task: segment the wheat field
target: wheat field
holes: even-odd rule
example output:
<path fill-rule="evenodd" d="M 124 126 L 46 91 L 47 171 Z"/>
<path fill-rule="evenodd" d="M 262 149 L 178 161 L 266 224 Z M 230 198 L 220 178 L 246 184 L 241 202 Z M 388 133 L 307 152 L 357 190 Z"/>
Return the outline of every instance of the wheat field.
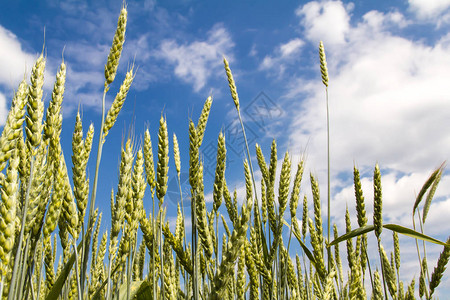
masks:
<path fill-rule="evenodd" d="M 450 239 L 444 242 L 423 234 L 423 229 L 431 203 L 444 170 L 444 164 L 432 172 L 418 194 L 412 209 L 413 222 L 418 215 L 419 224 L 412 223 L 412 228 L 384 223 L 382 217 L 383 202 L 380 167 L 376 163 L 373 172 L 374 211 L 372 220 L 368 220 L 358 168 L 353 169 L 356 216 L 345 215 L 346 231 L 338 233 L 336 224 L 330 222 L 330 190 L 325 202 L 320 194 L 318 180 L 313 174 L 305 179 L 303 160 L 294 166 L 288 151 L 280 155 L 275 139 L 270 149 L 263 149 L 257 144 L 255 149 L 246 148 L 247 159 L 244 164 L 245 199 L 238 199 L 237 192 L 229 189 L 226 178 L 227 152 L 224 133 L 218 132 L 215 173 L 213 187 L 204 187 L 204 167 L 200 153 L 210 112 L 213 108 L 212 96 L 207 98 L 197 120 L 190 120 L 185 133 L 189 138 L 189 161 L 182 161 L 177 136 L 169 137 L 167 120 L 162 114 L 158 128 L 151 128 L 144 132 L 141 144 L 133 136 L 126 138 L 122 146 L 118 174 L 118 185 L 111 190 L 111 220 L 102 220 L 102 212 L 96 205 L 97 186 L 102 175 L 99 171 L 103 148 L 108 146 L 108 134 L 116 122 L 137 73 L 134 65 L 129 68 L 118 90 L 110 90 L 116 76 L 124 43 L 128 16 L 125 5 L 120 12 L 116 29 L 105 65 L 105 76 L 100 129 L 83 123 L 81 110 L 77 113 L 72 136 L 72 153 L 63 153 L 60 139 L 63 118 L 61 110 L 65 88 L 66 66 L 63 60 L 56 75 L 49 105 L 45 107 L 42 99 L 46 58 L 43 53 L 36 59 L 29 81 L 23 80 L 15 92 L 7 119 L 0 138 L 0 181 L 1 191 L 0 214 L 0 294 L 3 299 L 314 299 L 399 299 L 432 298 L 442 279 L 450 256 Z M 401 282 L 399 234 L 416 240 L 420 277 Z M 169 224 L 164 203 L 167 191 L 169 167 L 176 170 L 180 194 L 175 227 Z M 245 137 L 245 125 L 242 119 L 238 91 L 228 60 L 224 58 L 224 67 L 236 113 Z M 324 45 L 321 41 L 317 58 L 327 101 L 329 79 Z M 440 245 L 443 249 L 436 266 L 427 266 L 425 242 Z M 180 178 L 183 169 L 189 171 L 190 207 L 184 207 Z M 146 212 L 143 202 L 144 194 L 151 195 L 152 208 Z M 96 169 L 90 176 L 86 170 L 89 159 L 96 161 Z M 116 93 L 111 106 L 106 108 L 106 93 Z M 300 199 L 301 190 L 308 184 L 313 193 Z M 379 257 L 368 257 L 368 247 L 376 247 Z M 205 189 L 212 190 L 212 205 L 207 204 Z M 376 244 L 368 245 L 368 234 L 375 236 Z M 262 176 L 258 184 L 254 176 L 257 167 Z M 390 242 L 394 251 L 387 253 L 384 248 Z M 98 143 L 97 153 L 90 153 L 94 143 Z M 351 228 L 351 219 L 357 220 L 358 228 Z M 99 230 L 105 222 L 110 230 L 103 232 Z M 322 206 L 327 206 L 327 216 L 322 216 Z M 219 226 L 225 230 L 223 236 L 219 236 Z M 311 202 L 314 211 L 307 211 Z"/>

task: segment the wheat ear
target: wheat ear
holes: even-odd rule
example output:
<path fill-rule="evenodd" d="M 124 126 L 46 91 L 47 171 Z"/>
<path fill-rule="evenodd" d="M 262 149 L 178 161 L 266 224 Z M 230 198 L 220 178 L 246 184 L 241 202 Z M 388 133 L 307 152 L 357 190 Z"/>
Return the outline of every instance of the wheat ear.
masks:
<path fill-rule="evenodd" d="M 440 255 L 431 277 L 430 286 L 430 298 L 434 292 L 436 288 L 440 283 L 442 277 L 445 270 L 450 257 L 450 247 L 446 246 L 443 251 Z M 447 239 L 447 244 L 449 244 L 450 242 L 450 238 Z"/>
<path fill-rule="evenodd" d="M 240 109 L 239 99 L 234 79 L 230 69 L 229 64 L 225 57 L 223 58 L 224 66 L 225 68 L 231 94 L 233 100 L 237 110 L 239 111 Z"/>
<path fill-rule="evenodd" d="M 82 224 L 84 223 L 84 217 L 87 205 L 89 193 L 89 179 L 86 178 L 86 170 L 87 162 L 89 155 L 85 154 L 91 150 L 86 148 L 85 143 L 83 140 L 83 133 L 81 117 L 79 113 L 77 113 L 75 127 L 72 138 L 72 150 L 73 154 L 72 157 L 73 169 L 72 167 L 74 188 L 73 190 L 76 201 L 78 211 L 79 221 L 78 231 L 81 231 Z"/>
<path fill-rule="evenodd" d="M 381 181 L 381 177 L 380 170 L 378 164 L 376 164 L 374 174 L 374 214 L 373 219 L 375 230 L 375 234 L 378 239 L 380 239 L 380 237 L 382 230 L 382 198 Z"/>
<path fill-rule="evenodd" d="M 156 195 L 159 200 L 160 205 L 164 204 L 163 203 L 167 188 L 168 172 L 169 154 L 168 156 L 169 150 L 169 146 L 166 120 L 162 116 L 160 120 L 160 125 L 158 137 L 158 157 L 156 177 L 157 177 L 156 186 Z"/>
<path fill-rule="evenodd" d="M 225 174 L 226 154 L 225 137 L 221 132 L 219 135 L 217 147 L 217 162 L 216 166 L 214 183 L 213 190 L 213 212 L 217 212 L 222 202 L 223 187 L 223 183 Z"/>
<path fill-rule="evenodd" d="M 2 202 L 0 202 L 0 228 L 3 228 L 0 232 L 0 278 L 3 284 L 3 278 L 9 271 L 10 256 L 14 244 L 15 236 L 15 224 L 17 200 L 18 179 L 17 170 L 19 161 L 19 157 L 16 155 L 11 159 L 6 173 L 6 177 L 2 184 L 1 193 Z M 2 295 L 2 291 L 0 287 L 0 296 Z"/>
<path fill-rule="evenodd" d="M 24 79 L 19 85 L 18 89 L 14 95 L 12 102 L 11 108 L 8 114 L 2 133 L 0 137 L 0 170 L 4 169 L 7 161 L 11 156 L 19 138 L 21 139 L 22 127 L 24 120 L 25 110 L 25 106 L 27 102 L 27 91 L 28 87 Z"/>
<path fill-rule="evenodd" d="M 200 238 L 201 243 L 206 253 L 208 258 L 211 258 L 213 251 L 213 243 L 207 220 L 207 214 L 205 201 L 204 197 L 203 174 L 203 166 L 201 162 L 200 164 L 198 172 L 196 199 L 195 201 L 196 205 L 196 215 L 197 227 Z"/>
<path fill-rule="evenodd" d="M 116 74 L 121 54 L 123 48 L 123 44 L 125 40 L 125 36 L 127 20 L 127 11 L 126 7 L 122 7 L 118 20 L 118 22 L 116 30 L 105 67 L 105 87 L 113 82 Z"/>
<path fill-rule="evenodd" d="M 382 263 L 384 277 L 386 280 L 389 291 L 391 295 L 391 296 L 395 298 L 397 291 L 395 275 L 392 271 L 392 269 L 387 255 L 382 245 L 380 245 L 380 255 L 382 256 L 383 264 Z"/>
<path fill-rule="evenodd" d="M 317 233 L 319 245 L 322 250 L 322 254 L 323 252 L 323 229 L 321 211 L 321 204 L 319 187 L 318 182 L 311 173 L 310 175 L 311 185 L 313 199 L 314 207 L 314 214 L 315 228 Z"/>
<path fill-rule="evenodd" d="M 52 93 L 52 98 L 50 102 L 47 110 L 47 114 L 44 126 L 44 139 L 46 140 L 50 139 L 53 135 L 57 134 L 59 136 L 61 130 L 62 120 L 61 109 L 61 105 L 63 100 L 63 96 L 65 88 L 66 72 L 66 66 L 64 62 L 62 62 L 58 71 Z"/>
<path fill-rule="evenodd" d="M 35 154 L 35 148 L 41 143 L 42 126 L 43 128 L 42 121 L 44 110 L 44 105 L 42 99 L 43 94 L 43 90 L 45 63 L 45 59 L 41 53 L 34 66 L 32 70 L 31 83 L 28 90 L 28 98 L 26 122 L 26 126 L 25 130 L 27 135 L 27 147 L 33 152 L 30 154 Z"/>
<path fill-rule="evenodd" d="M 103 130 L 103 143 L 104 143 L 107 135 L 117 119 L 118 115 L 122 108 L 129 90 L 133 81 L 135 74 L 133 66 L 127 73 L 125 78 L 108 112 L 106 116 L 104 125 Z"/>
<path fill-rule="evenodd" d="M 212 98 L 211 96 L 207 98 L 205 102 L 200 116 L 198 122 L 196 129 L 197 131 L 197 141 L 199 148 L 202 143 L 206 126 L 211 108 L 212 104 Z"/>

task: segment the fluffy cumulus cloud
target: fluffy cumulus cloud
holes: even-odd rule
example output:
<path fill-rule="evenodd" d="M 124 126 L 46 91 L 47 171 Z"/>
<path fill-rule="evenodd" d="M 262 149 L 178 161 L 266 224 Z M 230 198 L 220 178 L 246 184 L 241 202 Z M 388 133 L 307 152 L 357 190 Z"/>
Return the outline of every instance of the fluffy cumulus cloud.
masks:
<path fill-rule="evenodd" d="M 352 10 L 352 4 L 350 4 L 346 7 L 340 2 L 335 1 L 321 2 L 312 1 L 298 8 L 296 13 L 300 18 L 301 25 L 306 29 L 305 31 L 306 37 L 310 39 L 318 36 L 322 39 L 326 40 L 331 44 L 344 44 L 346 40 L 346 36 L 350 28 L 349 23 L 350 17 L 347 10 Z"/>
<path fill-rule="evenodd" d="M 431 46 L 390 33 L 389 29 L 393 26 L 403 26 L 406 22 L 403 17 L 381 12 L 368 12 L 359 23 L 350 28 L 347 11 L 346 24 L 338 27 L 348 27 L 347 40 L 342 46 L 336 47 L 327 53 L 330 78 L 331 141 L 336 170 L 342 171 L 352 165 L 354 160 L 364 167 L 379 160 L 382 167 L 409 172 L 426 170 L 449 157 L 446 149 L 450 149 L 450 140 L 443 130 L 448 122 L 448 117 L 446 113 L 450 109 L 449 96 L 446 90 L 446 80 L 450 75 L 450 46 L 444 37 Z M 319 80 L 299 78 L 293 84 L 286 97 L 306 96 L 300 108 L 301 118 L 297 118 L 293 123 L 294 128 L 301 129 L 290 137 L 299 143 L 307 136 L 315 136 L 314 143 L 323 150 L 326 132 L 325 114 L 324 88 Z M 320 34 L 313 31 L 314 24 L 304 27 L 307 37 L 313 42 L 321 39 Z M 314 3 L 322 6 L 324 15 L 328 2 Z M 339 6 L 345 11 L 344 5 L 340 2 L 332 2 Z M 328 40 L 323 38 L 327 50 Z M 317 157 L 319 163 L 324 157 Z M 323 22 L 322 17 L 316 22 Z M 309 157 L 314 160 L 315 155 Z"/>
<path fill-rule="evenodd" d="M 18 84 L 31 69 L 37 55 L 26 52 L 23 48 L 18 38 L 12 32 L 1 26 L 0 27 L 0 74 L 0 125 L 3 125 L 6 119 L 7 111 L 6 99 L 12 96 L 13 89 L 17 88 Z"/>
<path fill-rule="evenodd" d="M 174 74 L 183 81 L 192 85 L 195 91 L 200 91 L 205 85 L 211 76 L 217 74 L 218 69 L 222 67 L 221 59 L 223 54 L 230 60 L 229 56 L 234 45 L 230 35 L 226 29 L 222 24 L 216 24 L 207 34 L 206 39 L 201 39 L 186 43 L 181 43 L 172 39 L 164 40 L 161 44 L 159 49 L 156 53 L 156 56 L 165 60 L 174 66 Z"/>
<path fill-rule="evenodd" d="M 0 84 L 5 85 L 12 88 L 22 80 L 26 71 L 31 69 L 36 58 L 35 54 L 28 53 L 23 49 L 18 37 L 4 27 L 0 26 L 0 43 L 3 47 L 0 47 L 0 64 L 2 67 L 0 70 Z"/>
<path fill-rule="evenodd" d="M 398 12 L 370 11 L 357 20 L 351 20 L 352 7 L 337 1 L 313 2 L 298 7 L 297 13 L 306 41 L 314 45 L 323 39 L 327 53 L 330 81 L 329 96 L 331 132 L 331 161 L 333 197 L 332 212 L 342 232 L 344 224 L 342 219 L 347 203 L 354 215 L 354 192 L 351 177 L 354 163 L 361 169 L 362 182 L 366 197 L 369 220 L 372 216 L 373 186 L 372 178 L 374 165 L 378 162 L 382 171 L 382 178 L 384 205 L 383 215 L 386 221 L 410 227 L 412 207 L 416 196 L 425 181 L 434 169 L 450 157 L 450 139 L 447 128 L 449 128 L 450 95 L 447 88 L 450 75 L 450 45 L 448 36 L 434 37 L 432 41 L 427 43 L 402 36 L 402 29 L 418 21 L 415 16 L 406 17 Z M 326 104 L 325 89 L 319 77 L 318 66 L 314 66 L 317 70 L 317 78 L 296 77 L 292 79 L 285 95 L 286 103 L 298 106 L 292 109 L 291 134 L 288 142 L 290 148 L 303 149 L 307 145 L 307 170 L 312 170 L 318 176 L 322 191 L 326 191 Z M 443 221 L 450 212 L 450 176 L 445 173 L 437 190 L 436 197 L 431 206 L 426 226 L 426 232 L 445 240 L 441 233 L 450 231 L 450 224 Z M 417 271 L 417 265 L 413 263 L 415 252 L 406 258 L 412 270 Z M 431 250 L 435 257 L 442 248 L 436 247 Z"/>
<path fill-rule="evenodd" d="M 408 3 L 411 9 L 419 18 L 424 19 L 434 19 L 435 22 L 437 17 L 441 17 L 446 14 L 448 15 L 450 6 L 450 0 L 409 0 Z"/>

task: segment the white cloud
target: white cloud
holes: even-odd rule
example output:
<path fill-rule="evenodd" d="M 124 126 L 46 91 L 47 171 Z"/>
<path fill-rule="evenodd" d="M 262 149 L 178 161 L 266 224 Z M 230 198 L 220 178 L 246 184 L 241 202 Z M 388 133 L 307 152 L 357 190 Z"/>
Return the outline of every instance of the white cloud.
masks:
<path fill-rule="evenodd" d="M 330 110 L 332 159 L 336 171 L 348 170 L 355 160 L 362 166 L 370 166 L 378 159 L 382 167 L 395 169 L 407 172 L 426 170 L 448 158 L 448 152 L 450 141 L 442 129 L 450 125 L 446 112 L 450 110 L 449 95 L 446 88 L 447 84 L 445 78 L 450 78 L 450 71 L 446 66 L 450 65 L 450 46 L 438 42 L 432 47 L 394 35 L 367 21 L 372 18 L 365 16 L 362 22 L 349 30 L 347 43 L 327 53 L 330 78 Z M 319 80 L 297 79 L 287 97 L 302 93 L 308 97 L 299 108 L 302 117 L 296 119 L 293 124 L 295 133 L 290 138 L 298 144 L 304 143 L 310 135 L 313 139 L 311 147 L 318 149 L 326 149 L 326 115 L 324 87 Z M 309 155 L 317 167 L 325 158 L 325 151 L 318 151 L 323 155 Z"/>
<path fill-rule="evenodd" d="M 33 65 L 36 58 L 35 54 L 28 53 L 22 49 L 22 45 L 15 34 L 1 26 L 0 27 L 0 44 L 2 45 L 0 48 L 0 65 L 2 66 L 0 70 L 0 84 L 4 85 L 10 88 L 16 87 L 23 78 L 26 71 L 29 72 Z"/>
<path fill-rule="evenodd" d="M 446 78 L 450 78 L 450 47 L 448 35 L 427 45 L 418 40 L 411 40 L 393 32 L 408 25 L 412 22 L 398 12 L 388 12 L 370 11 L 357 23 L 336 32 L 340 38 L 321 37 L 321 26 L 332 23 L 337 17 L 325 14 L 327 2 L 313 2 L 299 8 L 296 12 L 319 11 L 322 6 L 322 14 L 316 19 L 305 13 L 299 13 L 306 37 L 315 44 L 320 39 L 324 40 L 327 53 L 330 80 L 329 93 L 331 133 L 331 161 L 333 198 L 332 211 L 342 231 L 344 225 L 342 220 L 347 202 L 353 216 L 355 203 L 352 183 L 349 179 L 354 162 L 362 171 L 362 182 L 366 198 L 366 209 L 371 219 L 373 210 L 373 167 L 377 161 L 382 169 L 382 178 L 384 205 L 383 214 L 386 221 L 412 227 L 411 214 L 416 195 L 432 170 L 449 158 L 450 140 L 447 130 L 450 126 L 448 115 L 450 107 Z M 312 169 L 319 179 L 323 197 L 326 198 L 326 122 L 325 89 L 320 79 L 319 69 L 317 65 L 317 77 L 312 79 L 300 77 L 291 81 L 291 85 L 285 96 L 291 108 L 292 122 L 289 128 L 291 134 L 288 142 L 291 149 L 299 149 L 308 143 L 307 171 Z M 450 212 L 449 175 L 443 177 L 430 210 L 426 226 L 426 233 L 444 240 L 443 232 L 448 232 L 450 226 L 441 224 Z M 349 16 L 349 10 L 340 2 L 333 2 L 334 11 L 343 11 L 342 16 Z M 348 25 L 351 20 L 342 17 Z M 298 103 L 300 97 L 306 99 Z"/>
<path fill-rule="evenodd" d="M 188 43 L 181 44 L 174 40 L 164 40 L 161 44 L 156 56 L 162 58 L 175 66 L 174 72 L 176 76 L 186 83 L 192 84 L 194 90 L 197 92 L 203 88 L 207 82 L 209 77 L 216 75 L 216 71 L 222 67 L 222 55 L 226 55 L 227 59 L 231 59 L 230 54 L 234 44 L 228 32 L 222 24 L 216 24 L 207 34 L 206 40 L 198 40 Z"/>
<path fill-rule="evenodd" d="M 282 75 L 286 67 L 286 64 L 296 60 L 300 55 L 300 51 L 304 43 L 301 39 L 295 38 L 285 43 L 280 45 L 275 51 L 274 55 L 272 56 L 269 55 L 264 58 L 259 68 L 262 70 L 268 70 L 275 69 L 278 71 L 278 75 Z"/>
<path fill-rule="evenodd" d="M 398 28 L 403 28 L 410 24 L 411 22 L 405 19 L 404 15 L 397 11 L 392 12 L 384 13 L 374 10 L 372 10 L 364 15 L 363 18 L 364 22 L 368 24 L 368 26 L 381 30 L 393 25 L 400 27 Z"/>
<path fill-rule="evenodd" d="M 0 95 L 0 125 L 6 124 L 5 123 L 7 116 L 8 111 L 6 105 L 6 98 L 1 92 Z"/>
<path fill-rule="evenodd" d="M 8 112 L 8 108 L 12 98 L 13 92 L 24 78 L 28 79 L 30 73 L 38 54 L 33 54 L 24 50 L 21 43 L 16 35 L 0 25 L 0 77 L 0 87 L 2 88 L 0 91 L 0 125 L 4 124 Z M 47 91 L 51 89 L 52 83 L 48 78 L 54 78 L 49 70 L 51 63 L 47 62 L 44 76 L 45 78 L 44 87 Z M 44 97 L 47 95 L 44 92 Z M 5 96 L 6 93 L 9 96 Z"/>
<path fill-rule="evenodd" d="M 345 44 L 347 34 L 350 28 L 350 23 L 349 25 L 350 17 L 348 12 L 341 1 L 332 1 L 322 2 L 312 1 L 297 9 L 296 13 L 301 19 L 301 23 L 305 30 L 306 36 L 309 40 L 313 40 L 314 42 L 318 42 L 318 38 L 325 41 L 330 44 Z M 352 5 L 346 7 L 351 11 Z"/>
<path fill-rule="evenodd" d="M 409 0 L 408 2 L 411 10 L 421 19 L 434 19 L 433 22 L 437 20 L 433 18 L 439 17 L 443 15 L 443 13 L 448 12 L 448 8 L 450 7 L 450 0 Z"/>
<path fill-rule="evenodd" d="M 355 163 L 360 168 L 368 221 L 372 224 L 373 212 L 373 169 L 376 162 L 382 167 L 383 221 L 412 228 L 412 208 L 417 194 L 433 169 L 449 158 L 450 140 L 447 130 L 450 126 L 448 115 L 450 108 L 450 94 L 447 89 L 446 78 L 450 78 L 450 35 L 445 35 L 428 44 L 404 37 L 397 33 L 414 22 L 397 11 L 383 12 L 374 10 L 367 13 L 357 22 L 351 22 L 351 8 L 339 1 L 329 2 L 310 2 L 297 9 L 304 35 L 316 48 L 319 40 L 324 40 L 327 57 L 330 81 L 329 94 L 331 131 L 332 221 L 336 223 L 341 234 L 346 230 L 343 218 L 347 204 L 352 217 L 352 227 L 357 228 L 354 191 L 352 179 L 352 168 Z M 291 80 L 285 96 L 292 122 L 287 131 L 291 133 L 286 143 L 290 149 L 301 149 L 308 145 L 305 174 L 311 171 L 318 177 L 322 196 L 322 217 L 326 219 L 327 164 L 325 88 L 320 79 L 319 65 L 314 65 L 317 74 L 315 78 L 298 77 Z M 450 227 L 445 221 L 450 213 L 450 175 L 444 175 L 431 206 L 425 226 L 425 233 L 445 241 Z M 402 280 L 409 282 L 414 276 L 418 279 L 418 265 L 414 241 L 407 237 L 401 237 L 402 261 Z M 442 247 L 428 244 L 427 249 L 430 270 L 434 266 Z M 392 250 L 392 232 L 384 229 L 383 242 L 387 251 Z M 312 200 L 311 193 L 306 175 L 301 190 Z M 371 240 L 368 254 L 373 258 L 377 258 L 376 242 Z"/>

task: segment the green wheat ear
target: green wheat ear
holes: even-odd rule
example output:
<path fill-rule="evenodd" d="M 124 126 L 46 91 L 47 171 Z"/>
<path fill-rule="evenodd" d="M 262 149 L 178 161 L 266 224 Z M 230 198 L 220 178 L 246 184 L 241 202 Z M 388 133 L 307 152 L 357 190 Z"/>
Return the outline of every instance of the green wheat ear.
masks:
<path fill-rule="evenodd" d="M 376 164 L 374 172 L 374 211 L 373 220 L 375 228 L 375 234 L 378 239 L 380 239 L 380 237 L 382 230 L 382 198 L 381 177 L 380 170 L 378 164 Z"/>
<path fill-rule="evenodd" d="M 123 6 L 119 16 L 117 28 L 115 33 L 109 55 L 108 56 L 107 62 L 105 66 L 105 88 L 114 81 L 116 74 L 125 39 L 126 26 L 127 22 L 127 10 L 125 6 Z"/>
<path fill-rule="evenodd" d="M 237 110 L 239 111 L 240 109 L 239 99 L 234 79 L 230 69 L 229 64 L 225 57 L 223 58 L 224 66 L 225 68 L 231 94 L 232 97 Z"/>
<path fill-rule="evenodd" d="M 328 72 L 326 58 L 324 46 L 322 41 L 320 41 L 319 46 L 320 65 L 321 73 L 322 77 L 322 81 L 325 86 L 328 87 L 328 82 L 329 80 L 328 76 Z"/>

